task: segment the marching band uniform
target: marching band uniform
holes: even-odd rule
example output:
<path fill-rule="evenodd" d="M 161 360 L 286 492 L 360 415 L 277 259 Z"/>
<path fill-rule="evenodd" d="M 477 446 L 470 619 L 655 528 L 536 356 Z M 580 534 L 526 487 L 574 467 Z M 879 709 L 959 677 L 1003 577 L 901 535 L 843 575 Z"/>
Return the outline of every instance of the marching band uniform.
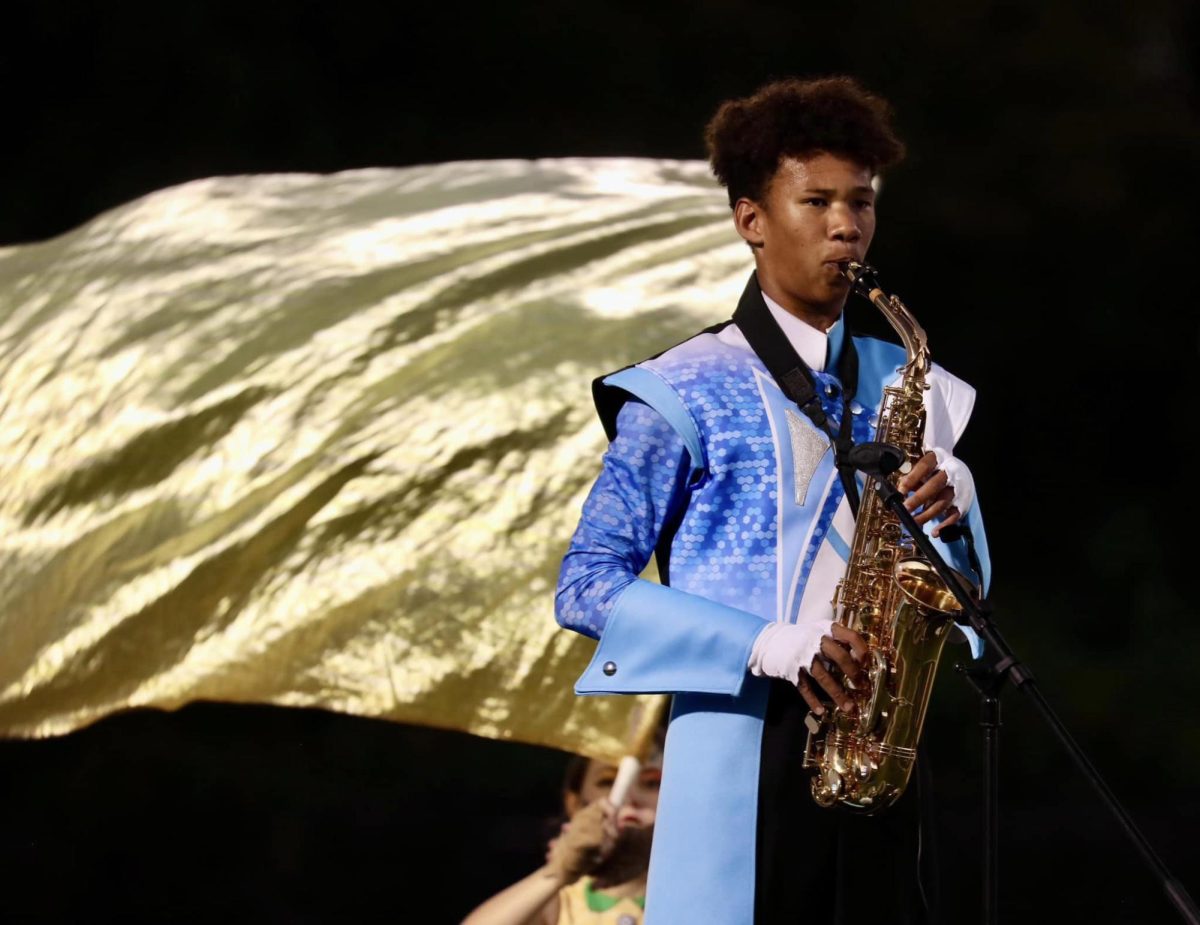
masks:
<path fill-rule="evenodd" d="M 834 589 L 845 569 L 855 526 L 827 437 L 786 398 L 734 322 L 711 328 L 654 358 L 596 381 L 597 407 L 611 442 L 562 566 L 555 609 L 561 625 L 600 640 L 592 660 L 576 685 L 578 694 L 674 693 L 649 877 L 647 911 L 651 925 L 745 925 L 754 919 L 760 759 L 770 684 L 758 665 L 764 629 L 777 622 L 811 628 L 815 641 L 830 630 Z M 985 588 L 990 568 L 982 522 L 968 469 L 950 454 L 970 418 L 975 390 L 935 365 L 928 377 L 926 441 L 955 485 L 956 503 L 974 536 Z M 768 301 L 767 307 L 813 374 L 824 411 L 836 428 L 844 411 L 837 365 L 847 337 L 842 318 L 824 335 Z M 859 373 L 850 429 L 855 443 L 872 439 L 885 385 L 897 379 L 905 351 L 894 344 L 855 336 Z M 935 543 L 962 574 L 972 574 L 964 542 Z M 637 577 L 656 551 L 663 585 Z M 742 300 L 762 297 L 754 276 Z"/>

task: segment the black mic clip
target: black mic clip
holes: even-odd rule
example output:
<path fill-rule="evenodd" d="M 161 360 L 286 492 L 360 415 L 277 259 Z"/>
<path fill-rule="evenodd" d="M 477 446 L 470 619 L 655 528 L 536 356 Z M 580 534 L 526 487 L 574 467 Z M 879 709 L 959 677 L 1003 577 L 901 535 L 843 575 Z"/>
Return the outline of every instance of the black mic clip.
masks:
<path fill-rule="evenodd" d="M 841 456 L 839 463 L 853 468 L 877 479 L 883 479 L 895 472 L 907 473 L 911 468 L 906 453 L 895 445 L 883 442 L 865 442 L 849 446 Z"/>

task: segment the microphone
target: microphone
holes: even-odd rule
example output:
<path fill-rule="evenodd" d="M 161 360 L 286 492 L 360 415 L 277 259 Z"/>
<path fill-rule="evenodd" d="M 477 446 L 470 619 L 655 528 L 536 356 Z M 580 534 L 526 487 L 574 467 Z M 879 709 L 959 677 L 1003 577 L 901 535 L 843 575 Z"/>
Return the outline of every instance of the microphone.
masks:
<path fill-rule="evenodd" d="M 907 473 L 911 466 L 904 451 L 895 445 L 881 442 L 865 442 L 852 445 L 844 455 L 845 462 L 857 470 L 881 480 L 896 471 Z"/>

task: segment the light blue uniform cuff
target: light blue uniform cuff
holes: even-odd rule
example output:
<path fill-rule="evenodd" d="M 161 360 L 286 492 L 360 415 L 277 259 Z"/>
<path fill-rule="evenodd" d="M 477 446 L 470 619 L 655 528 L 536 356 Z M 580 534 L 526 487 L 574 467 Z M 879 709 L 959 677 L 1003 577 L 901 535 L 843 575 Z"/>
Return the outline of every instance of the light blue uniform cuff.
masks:
<path fill-rule="evenodd" d="M 983 592 L 986 597 L 991 575 L 990 558 L 980 510 L 977 500 L 963 517 L 964 524 L 971 530 L 983 575 L 977 575 L 971 565 L 965 539 L 961 539 L 949 544 L 938 538 L 932 537 L 933 521 L 926 525 L 926 532 L 948 563 L 968 579 L 972 584 L 982 583 Z M 969 625 L 956 624 L 970 647 L 972 658 L 979 659 L 986 648 L 982 639 Z"/>
<path fill-rule="evenodd" d="M 746 677 L 750 654 L 754 641 L 767 623 L 760 616 L 638 578 L 621 593 L 607 621 L 591 663 L 575 685 L 577 694 L 701 693 L 739 695 Z"/>

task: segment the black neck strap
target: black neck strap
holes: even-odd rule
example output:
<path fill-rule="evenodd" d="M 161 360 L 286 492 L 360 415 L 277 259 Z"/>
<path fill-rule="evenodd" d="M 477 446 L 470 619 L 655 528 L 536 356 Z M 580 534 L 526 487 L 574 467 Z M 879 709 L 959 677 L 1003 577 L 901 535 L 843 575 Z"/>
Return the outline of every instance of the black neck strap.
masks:
<path fill-rule="evenodd" d="M 858 489 L 853 467 L 843 463 L 852 444 L 850 404 L 856 393 L 858 381 L 858 359 L 852 336 L 847 333 L 843 340 L 837 373 L 842 386 L 843 413 L 838 431 L 834 432 L 818 396 L 816 382 L 812 372 L 798 355 L 764 301 L 756 274 L 752 274 L 735 310 L 733 320 L 781 389 L 817 427 L 828 434 L 834 447 L 839 474 L 852 510 L 857 517 L 859 502 Z"/>

